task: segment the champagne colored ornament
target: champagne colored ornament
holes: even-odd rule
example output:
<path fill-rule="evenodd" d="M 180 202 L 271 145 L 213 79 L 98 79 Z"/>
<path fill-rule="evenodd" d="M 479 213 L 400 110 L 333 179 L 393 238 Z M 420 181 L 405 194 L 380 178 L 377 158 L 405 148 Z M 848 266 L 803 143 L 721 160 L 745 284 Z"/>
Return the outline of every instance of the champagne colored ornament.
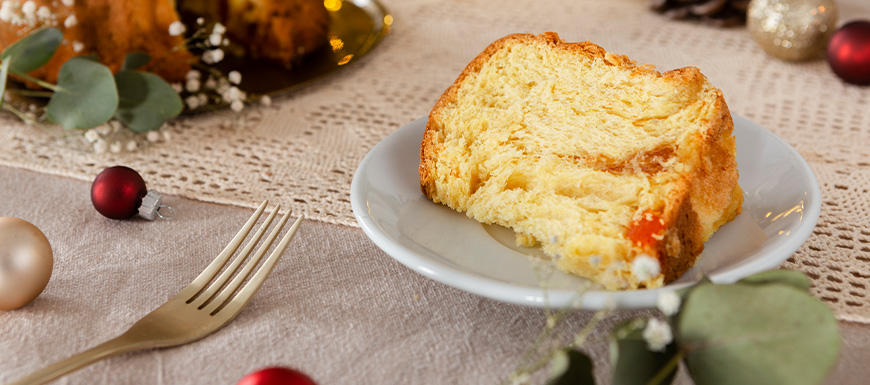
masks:
<path fill-rule="evenodd" d="M 769 54 L 780 59 L 792 61 L 799 61 L 819 57 L 824 51 L 828 40 L 835 30 L 837 19 L 837 8 L 834 0 L 752 0 L 747 11 L 747 27 L 755 41 Z"/>
<path fill-rule="evenodd" d="M 870 21 L 861 20 L 848 23 L 836 31 L 829 42 L 827 49 L 827 60 L 834 73 L 847 82 L 859 85 L 865 85 L 870 84 Z"/>
<path fill-rule="evenodd" d="M 12 310 L 23 306 L 34 300 L 44 289 L 48 283 L 52 272 L 53 264 L 53 255 L 49 242 L 42 232 L 34 225 L 21 219 L 9 217 L 0 217 L 0 310 Z"/>
<path fill-rule="evenodd" d="M 95 208 L 100 214 L 113 219 L 127 219 L 137 214 L 146 220 L 153 220 L 157 217 L 164 219 L 171 219 L 174 215 L 174 210 L 170 207 L 162 205 L 162 195 L 154 191 L 147 190 L 144 180 L 139 173 L 132 169 L 124 166 L 114 166 L 103 170 L 95 179 L 91 188 L 91 199 Z M 173 213 L 169 215 L 163 215 L 158 211 L 165 208 Z"/>

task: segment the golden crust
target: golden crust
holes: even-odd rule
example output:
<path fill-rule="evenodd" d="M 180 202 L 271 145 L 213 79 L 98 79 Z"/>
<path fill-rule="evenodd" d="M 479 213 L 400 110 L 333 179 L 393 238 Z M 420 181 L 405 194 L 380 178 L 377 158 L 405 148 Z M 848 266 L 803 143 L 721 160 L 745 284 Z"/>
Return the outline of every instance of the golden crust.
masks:
<path fill-rule="evenodd" d="M 687 165 L 689 171 L 676 182 L 667 199 L 668 203 L 660 215 L 665 227 L 664 239 L 644 251 L 659 259 L 665 283 L 676 280 L 693 266 L 703 249 L 703 244 L 718 227 L 734 218 L 740 212 L 743 196 L 737 183 L 738 173 L 735 157 L 736 149 L 732 133 L 733 123 L 721 91 L 716 90 L 715 100 L 710 108 L 718 113 L 704 123 L 704 127 L 692 141 L 698 145 Z M 612 54 L 591 42 L 565 43 L 554 32 L 540 35 L 514 34 L 495 41 L 469 63 L 451 86 L 445 91 L 431 110 L 421 145 L 421 159 L 419 169 L 421 192 L 437 203 L 440 199 L 435 172 L 436 159 L 443 146 L 439 137 L 443 135 L 441 123 L 443 110 L 456 103 L 459 89 L 466 80 L 478 73 L 491 57 L 510 44 L 544 43 L 563 52 L 571 52 L 593 59 L 601 59 L 606 64 L 636 74 L 657 76 L 683 89 L 688 98 L 707 87 L 706 79 L 696 67 L 687 67 L 661 73 L 648 65 L 639 66 L 625 56 Z"/>

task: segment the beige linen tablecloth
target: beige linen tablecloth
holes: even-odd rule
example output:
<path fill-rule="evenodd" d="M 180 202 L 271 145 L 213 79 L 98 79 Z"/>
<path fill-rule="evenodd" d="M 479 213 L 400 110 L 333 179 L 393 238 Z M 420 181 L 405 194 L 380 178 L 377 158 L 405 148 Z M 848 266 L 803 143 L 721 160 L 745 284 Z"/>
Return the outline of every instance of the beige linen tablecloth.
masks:
<path fill-rule="evenodd" d="M 210 337 L 181 347 L 127 354 L 95 364 L 60 380 L 59 384 L 233 384 L 250 371 L 269 365 L 291 366 L 310 374 L 319 384 L 497 384 L 515 369 L 547 321 L 543 310 L 505 304 L 453 289 L 414 273 L 382 253 L 356 228 L 306 220 L 285 255 L 262 288 L 236 320 Z M 114 221 L 102 217 L 90 208 L 88 182 L 0 167 L 0 215 L 20 217 L 37 225 L 52 243 L 55 255 L 54 275 L 44 293 L 33 303 L 15 311 L 0 312 L 0 384 L 113 337 L 182 289 L 216 256 L 253 210 L 171 197 L 167 200 L 180 214 L 174 221 Z M 860 384 L 870 377 L 870 326 L 841 321 L 844 352 L 828 384 Z M 605 320 L 592 334 L 587 350 L 595 360 L 600 385 L 609 383 L 607 332 L 618 321 L 650 314 L 646 311 L 623 311 Z M 562 333 L 578 332 L 592 316 L 592 312 L 579 312 L 566 321 Z M 692 383 L 682 376 L 679 384 Z"/>
<path fill-rule="evenodd" d="M 254 207 L 267 197 L 319 221 L 355 226 L 349 201 L 349 184 L 359 161 L 376 143 L 402 125 L 427 114 L 436 100 L 474 56 L 491 42 L 509 33 L 557 31 L 567 41 L 592 40 L 606 49 L 665 70 L 691 65 L 699 67 L 722 90 L 732 112 L 757 122 L 789 142 L 809 162 L 820 183 L 824 201 L 819 224 L 808 241 L 783 267 L 807 271 L 813 278 L 813 292 L 833 305 L 840 319 L 870 323 L 870 207 L 865 199 L 870 183 L 870 93 L 867 88 L 843 84 L 822 60 L 791 64 L 766 56 L 743 27 L 725 30 L 689 23 L 672 21 L 648 10 L 645 0 L 527 1 L 456 1 L 412 0 L 385 2 L 394 15 L 393 33 L 368 56 L 329 78 L 303 90 L 280 98 L 271 108 L 252 108 L 238 118 L 230 111 L 181 119 L 170 129 L 172 140 L 134 153 L 98 154 L 82 149 L 82 136 L 59 137 L 17 122 L 8 114 L 0 134 L 0 164 L 90 181 L 104 167 L 122 163 L 142 172 L 151 189 L 205 201 Z M 842 19 L 870 18 L 870 2 L 839 1 Z"/>
<path fill-rule="evenodd" d="M 239 117 L 228 111 L 180 119 L 169 128 L 172 139 L 132 153 L 96 154 L 86 148 L 82 137 L 60 137 L 5 117 L 0 123 L 0 166 L 0 196 L 0 214 L 29 220 L 45 232 L 55 250 L 55 275 L 43 295 L 23 309 L 0 313 L 0 384 L 111 337 L 179 291 L 217 254 L 257 204 L 267 197 L 309 217 L 271 278 L 236 321 L 206 340 L 178 348 L 125 355 L 93 366 L 62 380 L 74 383 L 233 383 L 246 373 L 266 365 L 293 365 L 323 383 L 497 383 L 511 372 L 545 323 L 544 311 L 495 302 L 447 287 L 411 272 L 377 249 L 356 226 L 349 203 L 349 183 L 360 160 L 381 138 L 426 113 L 471 58 L 492 41 L 509 33 L 555 31 L 568 41 L 592 40 L 609 50 L 664 69 L 696 65 L 722 90 L 732 111 L 762 125 L 792 144 L 810 164 L 820 181 L 824 203 L 818 226 L 805 245 L 782 266 L 805 271 L 813 278 L 813 292 L 833 307 L 844 331 L 844 352 L 830 383 L 861 383 L 870 376 L 870 328 L 870 273 L 870 111 L 870 89 L 842 84 L 822 61 L 789 64 L 766 56 L 742 28 L 722 30 L 696 24 L 670 21 L 647 10 L 645 0 L 527 1 L 462 1 L 408 0 L 384 2 L 394 15 L 393 32 L 371 54 L 338 73 L 303 90 L 276 98 L 272 107 L 251 107 Z M 179 215 L 174 221 L 111 221 L 100 216 L 90 207 L 89 183 L 101 169 L 120 163 L 141 171 L 150 188 L 165 193 Z M 619 312 L 597 328 L 589 347 L 601 379 L 608 380 L 606 329 L 617 322 L 646 312 Z M 840 1 L 841 19 L 870 18 L 870 4 L 860 0 Z M 565 330 L 578 330 L 592 315 L 583 311 L 569 318 Z"/>

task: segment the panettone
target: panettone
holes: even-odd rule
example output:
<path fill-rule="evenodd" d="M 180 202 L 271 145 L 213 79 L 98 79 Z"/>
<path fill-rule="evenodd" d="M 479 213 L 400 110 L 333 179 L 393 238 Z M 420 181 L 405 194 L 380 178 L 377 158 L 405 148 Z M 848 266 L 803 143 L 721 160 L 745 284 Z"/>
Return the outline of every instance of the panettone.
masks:
<path fill-rule="evenodd" d="M 660 73 L 651 66 L 639 65 L 624 56 L 612 54 L 592 43 L 565 43 L 554 32 L 541 35 L 513 34 L 494 42 L 472 61 L 432 108 L 423 139 L 419 172 L 422 192 L 435 202 L 442 203 L 481 222 L 509 227 L 516 231 L 519 244 L 538 244 L 565 271 L 595 280 L 609 289 L 653 288 L 677 279 L 693 265 L 713 232 L 740 212 L 743 196 L 738 181 L 732 120 L 721 91 L 713 87 L 697 68 L 689 67 Z"/>

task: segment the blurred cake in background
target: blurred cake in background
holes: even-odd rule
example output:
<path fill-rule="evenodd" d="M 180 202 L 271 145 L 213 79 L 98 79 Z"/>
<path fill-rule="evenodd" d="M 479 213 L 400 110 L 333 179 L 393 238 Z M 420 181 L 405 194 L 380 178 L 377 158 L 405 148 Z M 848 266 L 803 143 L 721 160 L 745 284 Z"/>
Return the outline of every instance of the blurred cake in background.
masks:
<path fill-rule="evenodd" d="M 205 23 L 220 22 L 226 27 L 226 34 L 235 47 L 242 49 L 245 56 L 276 61 L 288 68 L 292 68 L 300 58 L 313 51 L 325 43 L 329 25 L 329 15 L 321 0 L 178 0 L 178 9 L 185 21 L 191 21 L 200 17 L 204 18 Z"/>
<path fill-rule="evenodd" d="M 198 58 L 188 50 L 184 33 L 170 33 L 171 27 L 182 21 L 187 22 L 188 36 L 194 31 L 217 22 L 226 27 L 226 38 L 245 55 L 254 58 L 273 60 L 290 69 L 299 59 L 326 42 L 329 20 L 328 13 L 321 0 L 160 0 L 138 1 L 112 0 L 3 0 L 0 4 L 0 49 L 4 49 L 35 29 L 47 26 L 59 28 L 64 33 L 64 40 L 48 64 L 30 73 L 30 76 L 56 84 L 59 68 L 72 56 L 93 55 L 115 72 L 119 70 L 126 55 L 132 52 L 144 52 L 153 59 L 145 69 L 155 73 L 170 82 L 181 82 Z"/>

